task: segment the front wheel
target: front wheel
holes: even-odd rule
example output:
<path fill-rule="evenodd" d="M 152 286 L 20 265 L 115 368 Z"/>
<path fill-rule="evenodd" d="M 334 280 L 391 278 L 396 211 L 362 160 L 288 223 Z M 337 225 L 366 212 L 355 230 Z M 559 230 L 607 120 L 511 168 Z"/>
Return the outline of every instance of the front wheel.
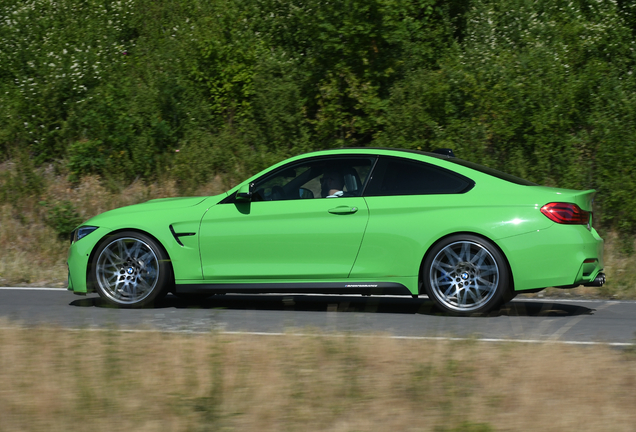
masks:
<path fill-rule="evenodd" d="M 111 304 L 120 307 L 142 307 L 152 304 L 166 295 L 172 280 L 172 272 L 168 257 L 161 246 L 152 238 L 142 233 L 130 231 L 118 233 L 106 239 L 97 249 L 91 268 L 91 274 L 97 291 L 102 298 Z"/>
<path fill-rule="evenodd" d="M 423 264 L 422 281 L 428 297 L 438 305 L 443 311 L 458 315 L 467 315 L 487 313 L 497 308 L 506 301 L 510 290 L 510 276 L 507 264 L 503 255 L 491 242 L 479 237 L 471 235 L 454 235 L 435 245 L 429 252 Z"/>

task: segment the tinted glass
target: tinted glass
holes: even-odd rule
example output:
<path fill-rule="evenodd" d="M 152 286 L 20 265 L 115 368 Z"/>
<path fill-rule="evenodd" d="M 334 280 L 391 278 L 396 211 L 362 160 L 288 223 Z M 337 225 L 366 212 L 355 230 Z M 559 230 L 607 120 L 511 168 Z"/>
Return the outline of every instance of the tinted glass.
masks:
<path fill-rule="evenodd" d="M 360 196 L 375 158 L 357 157 L 343 157 L 335 158 L 331 157 L 310 160 L 288 165 L 256 181 L 252 201 L 268 201 L 323 198 L 327 197 Z"/>
<path fill-rule="evenodd" d="M 532 186 L 537 186 L 537 184 L 516 176 L 488 167 L 472 162 L 456 158 L 448 158 L 447 161 L 476 170 L 478 171 L 506 181 L 521 185 Z"/>
<path fill-rule="evenodd" d="M 439 167 L 420 162 L 396 158 L 382 157 L 378 163 L 365 193 L 366 196 L 445 194 L 463 193 L 469 190 L 475 184 L 471 180 L 460 175 Z"/>
<path fill-rule="evenodd" d="M 454 157 L 450 157 L 443 153 L 427 152 L 415 150 L 377 147 L 378 148 L 364 148 L 367 150 L 375 149 L 382 150 L 398 150 L 407 153 L 411 153 L 418 154 L 445 160 L 459 165 L 464 166 L 494 177 L 510 182 L 521 185 L 537 186 L 537 184 L 519 177 L 479 164 Z"/>

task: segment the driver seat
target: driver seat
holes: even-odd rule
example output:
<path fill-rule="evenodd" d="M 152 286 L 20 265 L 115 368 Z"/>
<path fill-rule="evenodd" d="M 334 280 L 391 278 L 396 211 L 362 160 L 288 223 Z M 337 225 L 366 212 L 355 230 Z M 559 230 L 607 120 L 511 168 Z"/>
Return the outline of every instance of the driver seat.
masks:
<path fill-rule="evenodd" d="M 362 183 L 359 176 L 357 172 L 354 168 L 350 167 L 342 170 L 343 175 L 345 184 L 345 196 L 360 196 L 362 191 Z"/>

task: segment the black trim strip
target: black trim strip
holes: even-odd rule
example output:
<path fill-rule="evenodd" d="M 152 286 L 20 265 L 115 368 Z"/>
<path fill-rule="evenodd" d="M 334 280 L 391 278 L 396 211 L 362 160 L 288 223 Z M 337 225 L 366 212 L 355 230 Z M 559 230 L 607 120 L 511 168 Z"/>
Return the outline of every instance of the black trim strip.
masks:
<path fill-rule="evenodd" d="M 398 295 L 411 296 L 413 295 L 408 288 L 403 285 L 398 283 L 382 282 L 354 282 L 306 283 L 247 283 L 225 284 L 204 283 L 198 284 L 176 284 L 175 289 L 176 293 L 250 293 L 254 294 L 261 293 L 308 293 L 331 294 L 352 294 L 375 295 Z"/>
<path fill-rule="evenodd" d="M 197 234 L 195 233 L 176 233 L 172 225 L 169 225 L 169 228 L 172 234 L 177 242 L 180 246 L 184 246 L 182 242 L 181 242 L 179 238 L 183 236 L 193 236 Z"/>

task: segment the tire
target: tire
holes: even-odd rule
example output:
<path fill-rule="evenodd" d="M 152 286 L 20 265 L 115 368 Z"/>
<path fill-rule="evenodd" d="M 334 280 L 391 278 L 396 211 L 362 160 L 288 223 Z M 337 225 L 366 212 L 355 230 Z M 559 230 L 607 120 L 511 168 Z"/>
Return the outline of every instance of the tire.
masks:
<path fill-rule="evenodd" d="M 486 239 L 472 235 L 466 234 L 450 236 L 432 247 L 427 255 L 422 268 L 422 280 L 425 292 L 428 296 L 442 311 L 456 315 L 466 316 L 476 314 L 485 314 L 497 309 L 510 298 L 510 274 L 506 259 L 496 246 Z"/>
<path fill-rule="evenodd" d="M 96 290 L 105 301 L 114 306 L 126 308 L 137 308 L 151 305 L 164 297 L 173 283 L 172 268 L 168 257 L 164 250 L 153 238 L 139 232 L 128 231 L 118 233 L 105 239 L 96 249 L 91 267 L 91 275 Z"/>

